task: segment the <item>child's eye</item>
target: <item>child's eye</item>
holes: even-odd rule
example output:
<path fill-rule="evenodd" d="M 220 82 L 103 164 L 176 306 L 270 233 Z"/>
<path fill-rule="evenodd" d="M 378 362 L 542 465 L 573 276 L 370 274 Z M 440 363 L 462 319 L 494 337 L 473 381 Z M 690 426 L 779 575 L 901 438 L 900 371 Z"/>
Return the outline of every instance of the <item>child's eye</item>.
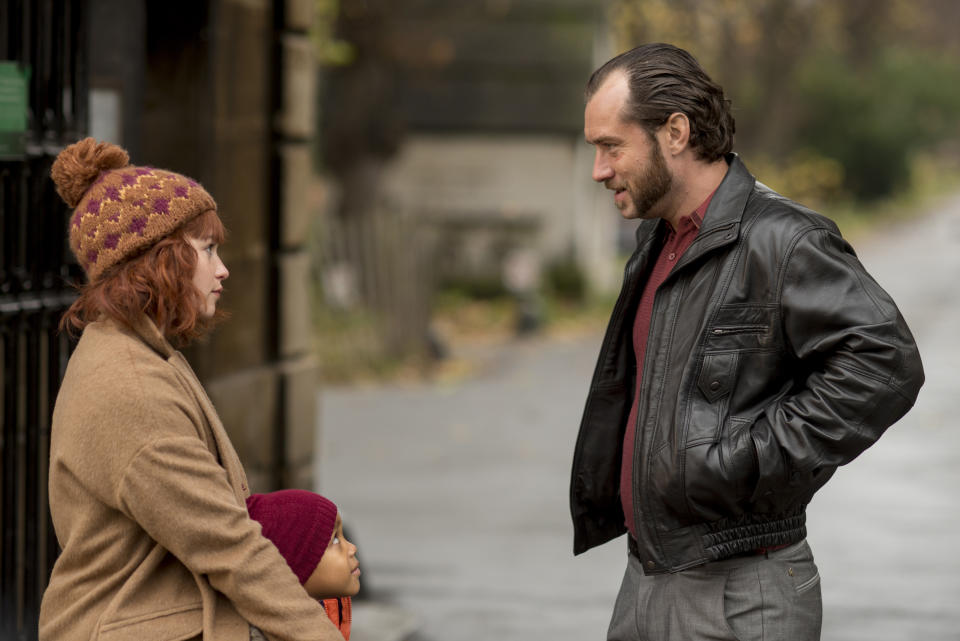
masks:
<path fill-rule="evenodd" d="M 340 537 L 336 535 L 335 534 L 331 540 L 331 545 L 338 545 L 340 541 Z"/>
<path fill-rule="evenodd" d="M 216 249 L 216 245 L 212 244 L 209 244 L 205 249 L 205 250 L 209 255 L 213 255 Z"/>

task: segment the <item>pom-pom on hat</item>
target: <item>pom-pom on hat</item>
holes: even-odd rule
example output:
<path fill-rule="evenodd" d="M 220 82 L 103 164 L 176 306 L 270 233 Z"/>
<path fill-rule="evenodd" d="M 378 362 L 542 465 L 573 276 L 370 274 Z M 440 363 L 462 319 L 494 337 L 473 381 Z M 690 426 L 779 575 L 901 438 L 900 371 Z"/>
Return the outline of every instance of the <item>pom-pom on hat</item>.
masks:
<path fill-rule="evenodd" d="M 65 148 L 58 156 L 50 171 L 59 195 L 74 212 L 70 219 L 69 230 L 70 247 L 91 282 L 100 276 L 106 269 L 140 253 L 185 223 L 202 213 L 216 209 L 216 202 L 196 181 L 176 173 L 160 169 L 130 165 L 128 153 L 117 145 L 86 138 Z"/>
<path fill-rule="evenodd" d="M 335 504 L 321 495 L 306 490 L 293 489 L 261 494 L 253 494 L 245 500 L 251 518 L 260 522 L 263 535 L 274 543 L 302 584 L 306 582 L 317 566 L 334 533 L 338 511 Z"/>

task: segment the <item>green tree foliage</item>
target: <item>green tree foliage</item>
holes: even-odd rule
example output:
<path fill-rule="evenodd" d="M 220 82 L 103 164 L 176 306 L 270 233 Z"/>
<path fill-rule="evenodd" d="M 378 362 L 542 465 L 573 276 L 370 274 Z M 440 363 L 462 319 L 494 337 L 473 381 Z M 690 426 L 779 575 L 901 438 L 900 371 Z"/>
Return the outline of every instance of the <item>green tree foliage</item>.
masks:
<path fill-rule="evenodd" d="M 355 56 L 354 48 L 350 43 L 336 37 L 334 33 L 337 19 L 340 13 L 340 0 L 314 0 L 314 20 L 311 35 L 318 62 L 325 66 L 341 66 L 350 63 Z"/>
<path fill-rule="evenodd" d="M 792 145 L 807 146 L 821 155 L 838 160 L 845 170 L 844 184 L 855 199 L 866 200 L 888 196 L 907 185 L 911 155 L 957 137 L 957 115 L 960 111 L 960 66 L 956 61 L 917 51 L 887 48 L 869 65 L 858 68 L 838 56 L 824 52 L 808 59 L 798 75 L 798 83 L 805 98 L 804 114 Z"/>
<path fill-rule="evenodd" d="M 612 0 L 610 14 L 620 51 L 649 40 L 672 42 L 691 51 L 723 86 L 732 100 L 738 124 L 736 148 L 751 156 L 751 166 L 768 167 L 770 175 L 799 181 L 793 185 L 773 185 L 797 196 L 846 194 L 862 201 L 887 196 L 906 186 L 913 155 L 945 148 L 960 137 L 960 46 L 953 26 L 960 21 L 960 3 L 944 0 L 644 0 Z"/>

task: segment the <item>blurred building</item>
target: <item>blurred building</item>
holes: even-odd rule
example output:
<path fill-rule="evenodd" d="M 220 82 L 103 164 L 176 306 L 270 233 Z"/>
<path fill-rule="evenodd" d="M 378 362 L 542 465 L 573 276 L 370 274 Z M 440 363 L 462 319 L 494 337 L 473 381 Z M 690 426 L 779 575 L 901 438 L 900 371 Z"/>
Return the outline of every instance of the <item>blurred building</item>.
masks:
<path fill-rule="evenodd" d="M 590 179 L 593 151 L 583 140 L 583 88 L 591 71 L 611 55 L 602 3 L 586 0 L 466 0 L 454 3 L 437 0 L 344 0 L 340 5 L 338 36 L 354 48 L 350 64 L 334 69 L 324 76 L 321 141 L 325 166 L 337 179 L 341 190 L 340 215 L 347 219 L 377 208 L 407 214 L 438 227 L 442 237 L 430 247 L 433 270 L 470 270 L 470 263 L 491 263 L 509 275 L 517 262 L 532 262 L 537 270 L 556 260 L 575 261 L 594 288 L 604 290 L 614 286 L 617 218 L 607 198 L 598 204 L 598 191 Z M 514 256 L 516 248 L 528 250 L 525 257 Z"/>
<path fill-rule="evenodd" d="M 399 103 L 410 134 L 386 178 L 387 190 L 402 207 L 418 208 L 430 214 L 469 220 L 472 216 L 532 219 L 539 229 L 534 243 L 542 263 L 569 258 L 579 265 L 594 288 L 607 289 L 612 285 L 617 217 L 612 216 L 608 198 L 599 208 L 594 201 L 597 191 L 590 178 L 594 150 L 583 141 L 583 89 L 590 72 L 611 55 L 602 4 L 591 0 L 504 0 L 473 3 L 479 11 L 449 17 L 426 12 L 414 13 L 403 20 L 397 48 L 422 54 L 403 73 Z"/>
<path fill-rule="evenodd" d="M 0 4 L 0 327 L 2 338 L 0 472 L 0 638 L 35 639 L 37 608 L 57 548 L 48 517 L 45 486 L 50 412 L 70 347 L 55 326 L 73 296 L 69 283 L 80 274 L 66 247 L 67 211 L 54 192 L 48 169 L 61 148 L 88 134 L 127 147 L 133 163 L 173 169 L 198 179 L 215 197 L 231 238 L 222 253 L 231 273 L 222 305 L 233 315 L 212 338 L 187 354 L 208 390 L 241 456 L 254 491 L 281 487 L 312 487 L 316 402 L 315 361 L 311 354 L 309 259 L 304 245 L 310 216 L 304 197 L 310 173 L 310 144 L 314 133 L 316 73 L 309 36 L 314 7 L 313 0 L 6 0 Z"/>

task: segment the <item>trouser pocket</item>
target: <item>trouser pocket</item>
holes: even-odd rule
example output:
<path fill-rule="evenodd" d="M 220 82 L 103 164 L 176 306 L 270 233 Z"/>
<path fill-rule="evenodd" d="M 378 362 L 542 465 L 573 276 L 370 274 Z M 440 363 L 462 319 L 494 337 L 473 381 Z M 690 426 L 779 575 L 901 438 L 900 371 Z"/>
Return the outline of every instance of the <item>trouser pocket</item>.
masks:
<path fill-rule="evenodd" d="M 724 606 L 727 620 L 735 634 L 742 641 L 817 641 L 820 637 L 822 613 L 819 573 L 807 542 L 802 542 L 754 559 L 749 558 L 731 568 L 727 581 Z"/>

